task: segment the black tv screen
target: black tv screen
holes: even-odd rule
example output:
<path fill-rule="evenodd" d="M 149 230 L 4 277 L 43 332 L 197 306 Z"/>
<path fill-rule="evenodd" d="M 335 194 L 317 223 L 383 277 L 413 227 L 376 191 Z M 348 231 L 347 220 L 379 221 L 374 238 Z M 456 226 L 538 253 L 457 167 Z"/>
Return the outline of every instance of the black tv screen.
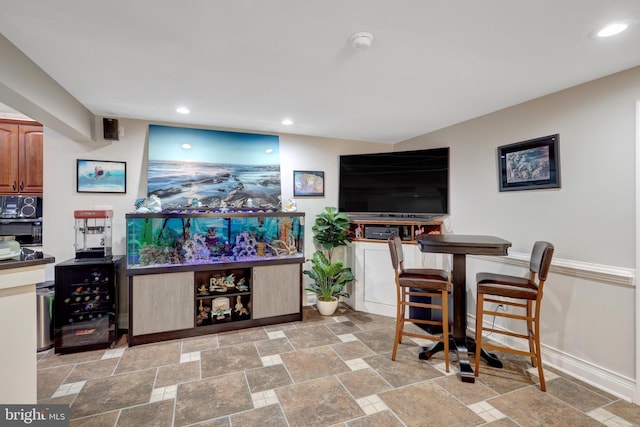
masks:
<path fill-rule="evenodd" d="M 383 215 L 387 214 L 407 216 L 448 214 L 449 172 L 449 147 L 433 149 L 369 154 L 345 155 L 340 156 L 339 173 L 339 211 L 354 214 L 374 214 Z"/>

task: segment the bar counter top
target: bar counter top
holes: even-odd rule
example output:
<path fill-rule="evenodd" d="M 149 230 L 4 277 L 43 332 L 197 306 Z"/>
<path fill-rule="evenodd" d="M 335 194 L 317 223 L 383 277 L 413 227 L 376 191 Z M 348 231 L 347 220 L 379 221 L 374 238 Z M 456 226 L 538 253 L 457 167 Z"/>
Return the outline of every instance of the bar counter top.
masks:
<path fill-rule="evenodd" d="M 17 268 L 27 267 L 47 264 L 55 262 L 55 257 L 45 254 L 44 254 L 42 258 L 28 259 L 14 259 L 0 260 L 0 270 L 5 270 Z"/>
<path fill-rule="evenodd" d="M 17 258 L 0 260 L 0 341 L 4 347 L 9 350 L 0 352 L 0 376 L 5 384 L 12 386 L 0 388 L 0 403 L 5 404 L 37 404 L 37 337 L 36 284 L 45 280 L 45 265 L 55 262 L 55 258 L 47 255 L 25 251 L 21 259 Z"/>

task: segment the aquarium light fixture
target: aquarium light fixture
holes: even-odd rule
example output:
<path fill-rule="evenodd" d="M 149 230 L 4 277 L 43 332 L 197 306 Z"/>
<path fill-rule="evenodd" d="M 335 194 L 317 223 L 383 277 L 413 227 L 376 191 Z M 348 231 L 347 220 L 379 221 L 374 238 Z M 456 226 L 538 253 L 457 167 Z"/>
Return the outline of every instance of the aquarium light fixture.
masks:
<path fill-rule="evenodd" d="M 181 114 L 189 114 L 190 112 L 190 111 L 187 107 L 181 106 L 176 109 L 177 112 Z"/>

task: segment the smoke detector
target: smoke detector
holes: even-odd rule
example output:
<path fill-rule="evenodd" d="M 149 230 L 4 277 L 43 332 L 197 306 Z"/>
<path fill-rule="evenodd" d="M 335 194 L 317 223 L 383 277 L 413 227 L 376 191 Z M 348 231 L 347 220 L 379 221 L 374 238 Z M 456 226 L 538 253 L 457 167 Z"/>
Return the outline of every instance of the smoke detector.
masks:
<path fill-rule="evenodd" d="M 350 39 L 351 45 L 354 49 L 358 50 L 365 49 L 369 48 L 371 44 L 374 37 L 373 33 L 367 32 L 357 32 L 352 34 Z"/>

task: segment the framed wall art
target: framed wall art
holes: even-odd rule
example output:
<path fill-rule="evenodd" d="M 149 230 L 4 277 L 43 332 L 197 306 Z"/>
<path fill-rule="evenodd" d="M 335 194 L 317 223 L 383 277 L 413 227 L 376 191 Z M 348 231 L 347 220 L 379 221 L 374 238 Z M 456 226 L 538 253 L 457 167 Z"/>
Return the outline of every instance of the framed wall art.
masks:
<path fill-rule="evenodd" d="M 293 174 L 294 189 L 293 193 L 294 197 L 307 196 L 324 196 L 324 171 L 294 171 Z"/>
<path fill-rule="evenodd" d="M 126 193 L 126 162 L 116 161 L 77 159 L 77 192 L 104 193 Z"/>
<path fill-rule="evenodd" d="M 560 188 L 559 134 L 556 134 L 498 147 L 498 167 L 499 191 L 532 190 L 537 189 Z"/>
<path fill-rule="evenodd" d="M 279 136 L 214 130 L 155 125 L 149 125 L 148 136 L 147 195 L 157 195 L 164 207 L 191 206 L 193 199 L 197 199 L 203 206 L 214 209 L 225 207 L 252 210 L 257 207 L 248 205 L 249 200 L 260 200 L 260 207 L 264 209 L 276 209 L 281 203 L 281 179 L 279 145 Z"/>

